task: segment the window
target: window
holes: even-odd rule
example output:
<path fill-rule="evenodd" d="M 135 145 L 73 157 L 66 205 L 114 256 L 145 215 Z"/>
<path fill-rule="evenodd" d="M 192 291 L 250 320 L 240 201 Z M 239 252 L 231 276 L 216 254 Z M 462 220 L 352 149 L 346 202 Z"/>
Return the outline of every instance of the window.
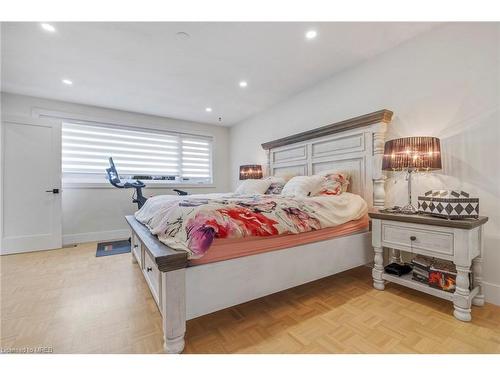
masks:
<path fill-rule="evenodd" d="M 102 180 L 109 165 L 108 159 L 112 156 L 121 178 L 138 178 L 151 175 L 151 179 L 174 183 L 212 183 L 212 139 L 208 137 L 141 129 L 133 129 L 116 127 L 107 125 L 97 126 L 73 122 L 63 122 L 62 131 L 62 170 L 64 179 Z"/>

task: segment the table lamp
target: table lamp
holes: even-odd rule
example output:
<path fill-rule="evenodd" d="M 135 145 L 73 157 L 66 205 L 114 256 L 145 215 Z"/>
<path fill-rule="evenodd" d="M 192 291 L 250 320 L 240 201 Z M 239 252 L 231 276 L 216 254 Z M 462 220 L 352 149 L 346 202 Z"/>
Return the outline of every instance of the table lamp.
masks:
<path fill-rule="evenodd" d="M 260 165 L 243 165 L 241 166 L 240 167 L 240 171 L 239 180 L 252 179 L 260 179 L 263 177 L 262 166 Z"/>
<path fill-rule="evenodd" d="M 419 211 L 412 205 L 411 192 L 411 184 L 412 174 L 416 172 L 422 172 L 442 169 L 441 164 L 440 139 L 434 137 L 407 137 L 388 141 L 385 143 L 382 170 L 387 171 L 402 171 L 406 173 L 408 184 L 408 203 L 397 212 L 407 214 L 415 214 Z"/>

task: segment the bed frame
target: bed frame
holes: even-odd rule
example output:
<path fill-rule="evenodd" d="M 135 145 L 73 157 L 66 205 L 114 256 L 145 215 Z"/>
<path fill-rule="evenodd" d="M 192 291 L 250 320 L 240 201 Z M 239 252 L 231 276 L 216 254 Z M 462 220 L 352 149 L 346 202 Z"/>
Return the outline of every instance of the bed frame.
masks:
<path fill-rule="evenodd" d="M 132 231 L 132 260 L 139 264 L 162 316 L 165 353 L 180 353 L 183 349 L 187 320 L 347 270 L 370 262 L 372 250 L 369 232 L 365 232 L 284 249 L 213 263 L 190 266 L 186 252 L 176 251 L 163 244 L 132 216 L 125 217 Z M 385 201 L 384 179 L 381 169 L 386 128 L 392 117 L 392 111 L 382 110 L 263 144 L 268 156 L 268 170 L 270 174 L 296 173 L 302 175 L 311 175 L 324 170 L 333 169 L 349 171 L 351 175 L 351 191 L 362 196 L 371 208 L 383 208 Z"/>

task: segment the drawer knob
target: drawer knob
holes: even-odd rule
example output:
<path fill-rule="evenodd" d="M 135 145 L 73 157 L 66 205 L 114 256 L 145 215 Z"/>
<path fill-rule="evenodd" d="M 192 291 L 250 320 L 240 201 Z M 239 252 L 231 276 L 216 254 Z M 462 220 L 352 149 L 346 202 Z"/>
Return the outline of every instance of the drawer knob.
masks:
<path fill-rule="evenodd" d="M 152 271 L 152 267 L 147 267 L 147 272 L 151 272 Z"/>
<path fill-rule="evenodd" d="M 410 240 L 413 241 L 415 241 L 417 239 L 416 236 L 410 236 Z"/>
<path fill-rule="evenodd" d="M 138 244 L 134 244 L 133 247 L 136 248 L 138 247 Z"/>

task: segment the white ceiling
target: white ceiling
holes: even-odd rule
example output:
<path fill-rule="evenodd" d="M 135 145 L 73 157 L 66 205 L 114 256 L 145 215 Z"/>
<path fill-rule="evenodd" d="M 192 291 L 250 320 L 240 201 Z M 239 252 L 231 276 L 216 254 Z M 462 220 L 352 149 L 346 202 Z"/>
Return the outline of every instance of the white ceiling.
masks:
<path fill-rule="evenodd" d="M 52 23 L 56 28 L 55 34 L 42 30 L 39 23 L 3 23 L 1 32 L 2 52 L 2 91 L 62 100 L 213 124 L 232 125 L 261 111 L 348 67 L 389 49 L 433 27 L 434 23 L 173 23 Z M 304 33 L 312 28 L 318 31 L 317 39 L 306 41 Z M 188 32 L 190 39 L 183 39 L 175 35 L 180 31 Z M 64 77 L 72 80 L 74 84 L 68 87 L 60 82 Z M 242 90 L 237 83 L 243 79 L 248 81 L 248 87 Z M 205 111 L 206 106 L 214 109 L 210 114 Z"/>

